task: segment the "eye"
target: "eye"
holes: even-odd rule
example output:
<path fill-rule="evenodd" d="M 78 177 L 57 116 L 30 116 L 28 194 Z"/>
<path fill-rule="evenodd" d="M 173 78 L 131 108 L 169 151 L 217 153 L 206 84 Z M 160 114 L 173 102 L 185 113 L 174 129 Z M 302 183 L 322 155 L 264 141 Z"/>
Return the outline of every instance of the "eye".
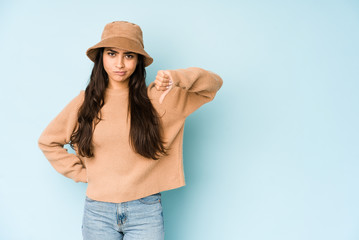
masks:
<path fill-rule="evenodd" d="M 108 52 L 108 55 L 112 56 L 116 55 L 115 54 L 114 52 Z M 114 55 L 112 55 L 112 54 L 113 54 Z"/>
<path fill-rule="evenodd" d="M 134 56 L 129 54 L 127 55 L 125 56 L 128 56 L 131 60 Z"/>

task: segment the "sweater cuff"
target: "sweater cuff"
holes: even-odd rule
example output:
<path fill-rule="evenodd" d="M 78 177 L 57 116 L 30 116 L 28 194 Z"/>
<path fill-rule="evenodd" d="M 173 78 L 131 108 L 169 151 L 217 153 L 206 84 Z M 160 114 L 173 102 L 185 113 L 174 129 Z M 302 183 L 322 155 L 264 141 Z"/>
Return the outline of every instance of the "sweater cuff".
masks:
<path fill-rule="evenodd" d="M 88 182 L 87 177 L 87 170 L 86 168 L 82 168 L 80 172 L 76 175 L 71 178 L 76 182 L 82 182 L 86 183 Z"/>
<path fill-rule="evenodd" d="M 178 87 L 185 90 L 189 90 L 189 89 L 192 85 L 199 77 L 200 73 L 200 69 L 195 67 L 188 67 L 190 68 L 180 69 L 168 70 L 171 74 L 172 79 L 173 83 L 173 87 Z"/>

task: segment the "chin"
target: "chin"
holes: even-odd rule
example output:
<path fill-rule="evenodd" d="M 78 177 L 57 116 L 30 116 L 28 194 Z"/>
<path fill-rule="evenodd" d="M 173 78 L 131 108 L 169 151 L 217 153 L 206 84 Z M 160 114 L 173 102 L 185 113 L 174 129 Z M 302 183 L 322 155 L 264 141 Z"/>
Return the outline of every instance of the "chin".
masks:
<path fill-rule="evenodd" d="M 120 81 L 118 82 L 124 81 L 128 79 L 127 76 L 116 76 L 111 79 L 114 79 L 116 81 Z"/>

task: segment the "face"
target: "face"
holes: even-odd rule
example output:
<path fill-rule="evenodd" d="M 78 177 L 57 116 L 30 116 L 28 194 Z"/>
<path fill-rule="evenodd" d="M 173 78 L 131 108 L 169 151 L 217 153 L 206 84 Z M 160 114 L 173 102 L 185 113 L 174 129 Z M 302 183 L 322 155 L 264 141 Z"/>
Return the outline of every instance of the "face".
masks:
<path fill-rule="evenodd" d="M 132 52 L 113 47 L 105 47 L 103 54 L 103 60 L 104 68 L 108 75 L 110 85 L 127 84 L 130 77 L 135 70 L 138 59 L 137 53 Z"/>

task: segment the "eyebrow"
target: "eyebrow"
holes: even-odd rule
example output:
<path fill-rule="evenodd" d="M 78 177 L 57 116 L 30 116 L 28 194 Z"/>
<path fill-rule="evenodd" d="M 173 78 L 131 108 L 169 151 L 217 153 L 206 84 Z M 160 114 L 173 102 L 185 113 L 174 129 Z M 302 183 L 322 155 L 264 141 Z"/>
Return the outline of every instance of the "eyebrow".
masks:
<path fill-rule="evenodd" d="M 127 51 L 129 52 L 124 52 L 124 54 L 136 54 L 133 52 L 131 52 Z M 107 49 L 107 51 L 112 51 L 113 52 L 118 53 L 118 52 L 112 49 Z"/>

